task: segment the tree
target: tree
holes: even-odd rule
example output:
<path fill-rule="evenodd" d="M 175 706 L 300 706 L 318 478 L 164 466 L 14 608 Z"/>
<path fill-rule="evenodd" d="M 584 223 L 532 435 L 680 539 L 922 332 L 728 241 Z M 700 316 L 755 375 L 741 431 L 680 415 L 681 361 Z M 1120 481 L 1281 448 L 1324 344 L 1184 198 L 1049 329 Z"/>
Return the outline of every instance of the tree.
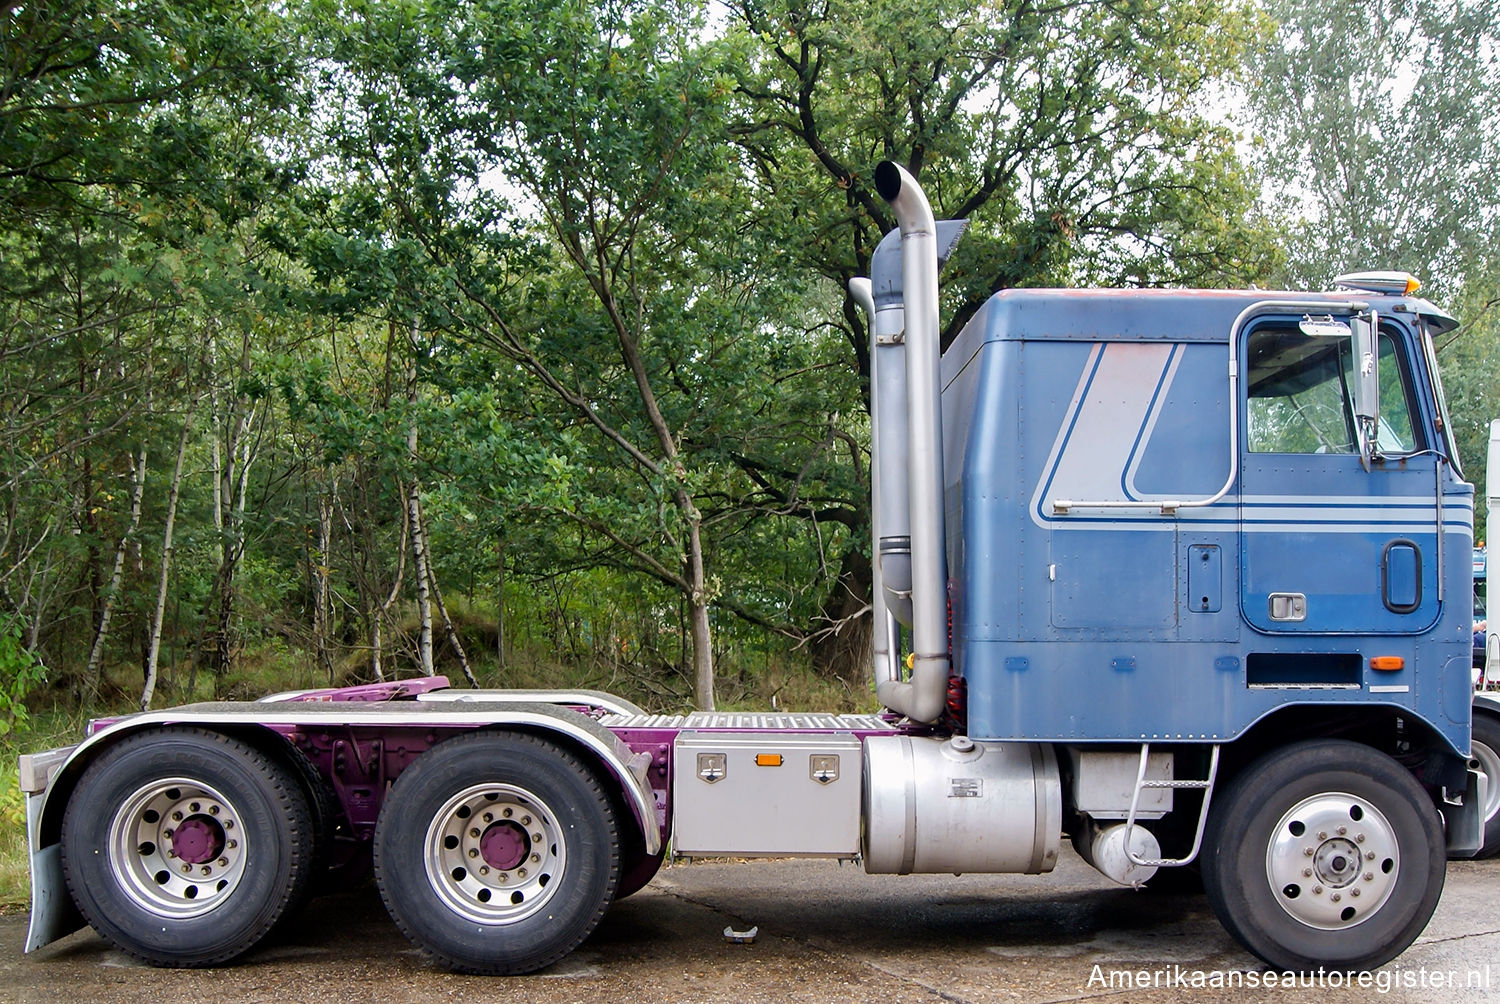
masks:
<path fill-rule="evenodd" d="M 115 615 L 144 622 L 144 549 L 155 537 L 148 514 L 160 495 L 146 480 L 149 442 L 176 440 L 182 411 L 198 375 L 196 342 L 206 315 L 232 319 L 245 311 L 252 274 L 244 238 L 258 206 L 286 180 L 267 153 L 268 119 L 286 110 L 284 82 L 296 49 L 283 34 L 286 11 L 262 4 L 61 1 L 6 7 L 0 30 L 0 291 L 7 307 L 0 324 L 0 415 L 4 415 L 4 446 L 5 552 L 18 557 L 0 570 L 0 603 L 24 613 L 31 643 L 66 655 L 73 636 L 93 639 L 86 677 L 105 662 Z M 144 666 L 151 647 L 140 630 Z"/>
<path fill-rule="evenodd" d="M 521 376 L 535 393 L 534 431 L 580 447 L 558 465 L 573 491 L 550 514 L 572 524 L 586 551 L 604 552 L 681 595 L 692 650 L 694 702 L 713 707 L 713 649 L 710 609 L 717 596 L 698 493 L 713 473 L 694 459 L 695 425 L 711 419 L 716 402 L 701 381 L 713 327 L 738 317 L 748 271 L 735 257 L 736 181 L 721 125 L 729 89 L 717 65 L 722 46 L 698 40 L 701 10 L 692 3 L 567 3 L 485 0 L 391 8 L 386 19 L 361 25 L 341 49 L 344 69 L 329 80 L 346 100 L 338 105 L 347 165 L 379 181 L 378 198 L 392 208 L 389 233 L 368 238 L 378 246 L 402 241 L 424 259 L 417 284 L 445 295 L 420 298 L 426 330 L 445 331 L 468 351 L 486 350 L 497 367 Z M 470 178 L 500 171 L 536 215 L 519 228 L 494 191 L 476 190 Z"/>
<path fill-rule="evenodd" d="M 1275 246 L 1250 212 L 1254 194 L 1233 149 L 1233 136 L 1207 116 L 1205 95 L 1226 84 L 1256 25 L 1245 6 L 1185 0 L 1111 0 L 1107 2 L 1010 0 L 980 7 L 954 0 L 923 0 L 915 4 L 734 0 L 738 38 L 736 138 L 753 173 L 762 214 L 755 220 L 800 266 L 845 288 L 849 277 L 867 273 L 870 253 L 895 221 L 873 189 L 872 170 L 881 159 L 898 160 L 923 182 L 939 218 L 969 218 L 970 229 L 944 275 L 945 345 L 994 292 L 1014 286 L 1090 284 L 1128 285 L 1244 283 L 1262 278 L 1276 258 Z M 842 573 L 824 603 L 823 622 L 839 625 L 867 610 L 870 582 L 864 543 L 848 543 L 836 552 Z M 791 458 L 815 451 L 821 435 L 770 454 L 744 454 L 744 474 L 771 507 L 783 505 L 804 465 Z M 867 334 L 855 303 L 846 297 L 836 315 L 847 363 L 868 384 Z M 867 631 L 831 637 L 822 661 L 852 679 L 864 672 Z M 869 515 L 861 481 L 844 476 L 842 502 L 817 511 L 838 513 L 862 542 Z M 861 404 L 845 399 L 845 427 Z"/>
<path fill-rule="evenodd" d="M 1483 491 L 1483 449 L 1489 420 L 1500 415 L 1500 323 L 1496 323 L 1496 282 L 1500 275 L 1500 123 L 1494 115 L 1495 94 L 1500 93 L 1500 7 L 1483 0 L 1382 0 L 1357 7 L 1332 0 L 1266 0 L 1266 10 L 1277 26 L 1266 45 L 1252 54 L 1247 77 L 1256 84 L 1244 94 L 1270 210 L 1280 218 L 1287 234 L 1288 255 L 1282 279 L 1293 286 L 1323 287 L 1340 273 L 1371 268 L 1414 271 L 1428 283 L 1434 298 L 1453 307 L 1467 327 L 1439 342 L 1441 364 L 1466 470 Z"/>

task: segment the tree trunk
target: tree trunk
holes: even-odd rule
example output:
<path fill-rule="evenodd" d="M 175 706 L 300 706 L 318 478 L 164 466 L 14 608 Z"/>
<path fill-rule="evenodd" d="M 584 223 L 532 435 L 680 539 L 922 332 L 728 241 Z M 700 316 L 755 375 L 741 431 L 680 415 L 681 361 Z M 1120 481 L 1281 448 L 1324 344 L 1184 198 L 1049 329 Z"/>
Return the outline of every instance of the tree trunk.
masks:
<path fill-rule="evenodd" d="M 429 547 L 429 558 L 427 571 L 429 578 L 432 598 L 435 603 L 444 626 L 446 635 L 459 661 L 464 677 L 471 687 L 478 688 L 478 683 L 456 630 L 446 608 L 440 588 L 432 569 Z M 425 528 L 422 536 L 426 537 Z"/>
<path fill-rule="evenodd" d="M 869 559 L 852 546 L 844 555 L 834 591 L 822 604 L 822 617 L 809 645 L 813 664 L 820 674 L 833 677 L 853 686 L 861 686 L 870 679 L 873 637 L 871 606 L 872 575 Z"/>
<path fill-rule="evenodd" d="M 316 655 L 320 666 L 326 673 L 331 687 L 335 682 L 335 671 L 330 650 L 329 637 L 331 604 L 330 573 L 334 495 L 338 489 L 336 479 L 328 493 L 320 496 L 318 501 L 319 517 L 316 560 L 313 567 L 314 579 L 314 628 Z"/>
<path fill-rule="evenodd" d="M 418 653 L 420 666 L 423 675 L 432 676 L 434 672 L 432 653 L 432 616 L 429 584 L 431 580 L 425 536 L 420 520 L 420 499 L 419 486 L 414 482 L 408 494 L 408 515 L 411 525 L 411 538 L 419 621 Z M 416 435 L 413 429 L 412 439 Z"/>
<path fill-rule="evenodd" d="M 418 428 L 415 412 L 418 401 L 417 364 L 419 325 L 414 318 L 409 329 L 410 340 L 407 373 L 407 394 L 411 415 L 407 438 L 408 458 L 413 470 L 413 479 L 408 493 L 407 504 L 414 563 L 414 573 L 420 624 L 418 646 L 419 663 L 424 676 L 433 675 L 431 602 L 429 588 L 432 577 L 429 565 L 427 543 L 421 518 L 420 501 L 420 479 L 416 473 L 418 457 Z"/>
<path fill-rule="evenodd" d="M 229 413 L 224 418 L 224 441 L 221 455 L 219 437 L 215 434 L 213 448 L 215 475 L 215 526 L 220 538 L 220 564 L 215 579 L 214 601 L 217 613 L 212 664 L 216 678 L 222 678 L 233 660 L 234 649 L 233 628 L 234 590 L 237 567 L 244 553 L 244 524 L 245 502 L 252 456 L 252 446 L 245 436 L 254 417 L 255 407 L 233 391 L 228 404 Z M 248 331 L 242 335 L 237 375 L 249 373 L 251 358 L 251 339 Z M 214 370 L 215 354 L 210 345 L 210 378 L 216 383 L 218 374 Z M 215 392 L 213 400 L 216 404 L 219 396 Z"/>
<path fill-rule="evenodd" d="M 128 548 L 138 529 L 142 499 L 146 478 L 147 448 L 143 445 L 133 463 L 133 483 L 129 523 L 117 546 L 110 578 L 102 599 L 102 607 L 84 677 L 96 691 L 102 679 L 101 667 L 104 648 L 119 590 Z"/>
<path fill-rule="evenodd" d="M 141 711 L 149 710 L 156 685 L 159 654 L 173 548 L 175 517 L 179 501 L 184 459 L 191 427 L 192 412 L 189 408 L 180 438 L 175 460 L 165 519 L 160 575 L 155 605 L 148 635 L 144 685 L 140 702 Z"/>
<path fill-rule="evenodd" d="M 707 581 L 700 529 L 700 516 L 683 491 L 680 504 L 688 518 L 688 532 L 687 575 L 692 590 L 688 598 L 690 629 L 693 649 L 692 656 L 694 700 L 696 709 L 702 711 L 715 711 L 714 685 L 715 681 Z"/>
<path fill-rule="evenodd" d="M 377 599 L 368 616 L 371 641 L 371 667 L 376 681 L 383 682 L 385 678 L 383 670 L 383 621 L 389 610 L 399 597 L 405 571 L 409 514 L 403 501 L 401 537 L 397 548 L 398 566 L 389 592 L 383 601 Z M 375 549 L 372 545 L 369 549 L 372 556 Z"/>
<path fill-rule="evenodd" d="M 505 541 L 503 530 L 497 537 L 497 574 L 496 597 L 496 654 L 498 671 L 503 673 L 506 667 L 505 648 Z"/>

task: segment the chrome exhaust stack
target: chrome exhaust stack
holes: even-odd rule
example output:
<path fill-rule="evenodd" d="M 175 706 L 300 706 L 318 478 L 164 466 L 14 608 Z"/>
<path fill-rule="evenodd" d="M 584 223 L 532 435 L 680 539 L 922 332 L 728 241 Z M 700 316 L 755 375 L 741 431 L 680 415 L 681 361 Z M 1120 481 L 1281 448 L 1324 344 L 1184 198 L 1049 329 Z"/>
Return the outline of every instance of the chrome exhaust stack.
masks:
<path fill-rule="evenodd" d="M 880 566 L 886 606 L 898 623 L 909 627 L 912 622 L 910 536 L 910 513 L 908 491 L 909 450 L 907 416 L 909 410 L 905 348 L 901 240 L 900 231 L 893 231 L 880 241 L 871 259 L 871 306 L 866 308 L 870 315 L 871 341 L 870 370 L 872 438 L 872 494 L 875 504 L 873 555 Z"/>
<path fill-rule="evenodd" d="M 935 722 L 944 710 L 950 669 L 948 626 L 938 293 L 938 230 L 929 202 L 912 175 L 889 160 L 878 165 L 873 176 L 878 193 L 893 209 L 899 224 L 901 247 L 902 321 L 906 408 L 904 465 L 892 470 L 898 458 L 895 429 L 902 425 L 899 419 L 881 428 L 881 479 L 906 475 L 906 510 L 910 532 L 912 676 L 905 682 L 895 672 L 883 682 L 877 672 L 877 695 L 885 706 L 918 722 Z M 901 513 L 891 512 L 882 504 L 877 523 L 877 561 L 884 565 L 883 585 L 890 600 L 895 555 L 884 550 L 899 526 Z M 878 310 L 872 328 L 877 345 L 882 331 L 890 327 L 890 308 Z M 877 426 L 887 415 L 885 406 L 875 410 Z M 873 362 L 876 387 L 880 382 L 880 363 Z M 877 406 L 898 403 L 876 399 Z M 877 636 L 883 627 L 876 621 Z"/>
<path fill-rule="evenodd" d="M 872 676 L 877 687 L 901 680 L 897 662 L 900 652 L 899 623 L 888 602 L 880 547 L 889 509 L 884 486 L 884 469 L 893 466 L 886 457 L 887 447 L 884 442 L 887 428 L 880 418 L 882 403 L 889 394 L 881 387 L 880 340 L 876 322 L 877 313 L 870 278 L 856 277 L 849 281 L 850 294 L 864 312 L 870 332 L 871 454 L 871 519 L 874 547 L 872 551 Z M 904 365 L 885 365 L 883 369 L 900 369 L 902 374 L 901 401 L 904 408 Z M 906 594 L 909 598 L 910 564 L 905 562 Z M 904 453 L 905 440 L 903 423 L 901 444 Z M 901 359 L 887 361 L 901 364 Z"/>

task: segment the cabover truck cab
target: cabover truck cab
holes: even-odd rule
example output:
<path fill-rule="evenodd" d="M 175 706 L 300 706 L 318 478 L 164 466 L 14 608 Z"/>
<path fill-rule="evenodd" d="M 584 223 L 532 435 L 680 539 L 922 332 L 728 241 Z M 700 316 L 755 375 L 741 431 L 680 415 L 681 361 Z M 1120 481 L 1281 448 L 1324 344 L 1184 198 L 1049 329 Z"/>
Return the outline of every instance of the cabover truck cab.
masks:
<path fill-rule="evenodd" d="M 22 758 L 34 876 L 29 951 L 87 922 L 126 952 L 157 965 L 210 966 L 241 955 L 329 879 L 370 868 L 395 923 L 435 960 L 460 971 L 519 974 L 550 964 L 584 941 L 612 902 L 645 885 L 665 856 L 817 856 L 859 860 L 870 873 L 1051 871 L 1065 837 L 1104 875 L 1133 886 L 1196 870 L 1224 927 L 1272 967 L 1371 968 L 1400 954 L 1426 926 L 1442 888 L 1446 856 L 1478 850 L 1486 777 L 1469 765 L 1472 490 L 1459 471 L 1433 358 L 1432 337 L 1455 323 L 1391 274 L 1353 276 L 1335 293 L 1011 290 L 994 297 L 943 352 L 939 345 L 937 270 L 963 225 L 935 222 L 924 194 L 902 168 L 883 163 L 874 178 L 900 221 L 851 290 L 871 316 L 876 643 L 873 670 L 881 715 L 649 713 L 609 694 L 452 690 L 441 678 L 174 708 L 98 724 L 79 746 Z"/>

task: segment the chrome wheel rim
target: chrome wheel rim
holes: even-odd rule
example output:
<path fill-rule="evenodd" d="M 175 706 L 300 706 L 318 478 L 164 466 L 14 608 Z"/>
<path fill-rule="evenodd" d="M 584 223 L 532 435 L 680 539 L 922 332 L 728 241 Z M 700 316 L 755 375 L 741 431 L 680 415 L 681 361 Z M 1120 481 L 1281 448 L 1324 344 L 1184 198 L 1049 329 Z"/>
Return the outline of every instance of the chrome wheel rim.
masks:
<path fill-rule="evenodd" d="M 1488 782 L 1484 807 L 1484 821 L 1489 822 L 1500 809 L 1500 754 L 1486 744 L 1475 739 L 1471 744 L 1471 754 L 1487 776 Z"/>
<path fill-rule="evenodd" d="M 127 897 L 138 906 L 161 917 L 184 919 L 205 915 L 229 898 L 244 877 L 247 854 L 241 815 L 233 803 L 212 787 L 190 778 L 176 777 L 151 782 L 131 794 L 114 814 L 109 827 L 110 870 Z"/>
<path fill-rule="evenodd" d="M 469 920 L 488 926 L 516 923 L 543 909 L 555 893 L 566 861 L 566 844 L 555 813 L 533 793 L 510 784 L 483 784 L 467 787 L 447 800 L 430 822 L 424 842 L 424 864 L 430 886 L 447 907 Z"/>
<path fill-rule="evenodd" d="M 1291 917 L 1314 929 L 1336 931 L 1356 926 L 1377 912 L 1393 893 L 1400 871 L 1399 843 L 1394 828 L 1380 810 L 1367 799 L 1347 793 L 1329 791 L 1303 799 L 1289 809 L 1273 829 L 1266 856 L 1266 876 L 1276 900 Z"/>

